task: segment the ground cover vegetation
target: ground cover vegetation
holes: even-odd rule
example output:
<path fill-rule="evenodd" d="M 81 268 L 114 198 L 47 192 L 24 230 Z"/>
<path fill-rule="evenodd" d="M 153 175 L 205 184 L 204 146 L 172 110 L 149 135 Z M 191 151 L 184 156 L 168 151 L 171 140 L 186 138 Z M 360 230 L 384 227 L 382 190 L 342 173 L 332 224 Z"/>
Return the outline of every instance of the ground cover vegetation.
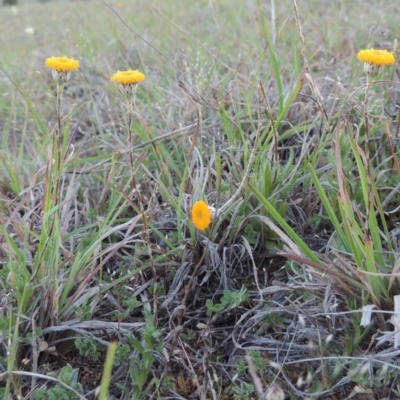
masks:
<path fill-rule="evenodd" d="M 390 1 L 235 1 L 156 2 L 128 1 L 28 4 L 0 9 L 0 398 L 51 399 L 400 399 L 399 330 L 400 294 L 399 161 L 399 76 L 397 48 L 399 3 Z"/>

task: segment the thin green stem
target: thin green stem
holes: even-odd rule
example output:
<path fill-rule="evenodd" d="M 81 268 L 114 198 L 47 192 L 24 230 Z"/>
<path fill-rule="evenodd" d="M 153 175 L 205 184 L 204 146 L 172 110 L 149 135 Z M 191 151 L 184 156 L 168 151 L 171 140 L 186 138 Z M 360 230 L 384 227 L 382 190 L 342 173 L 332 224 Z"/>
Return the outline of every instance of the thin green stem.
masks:
<path fill-rule="evenodd" d="M 369 188 L 371 188 L 372 176 L 371 168 L 370 164 L 369 143 L 369 124 L 368 109 L 369 89 L 371 85 L 371 79 L 370 74 L 367 74 L 367 83 L 365 87 L 364 113 L 365 127 L 365 165 L 367 172 L 367 181 Z M 369 229 L 368 225 L 370 208 L 371 202 L 371 194 L 373 197 L 373 191 L 369 190 L 370 195 L 368 197 L 368 203 L 366 206 L 366 215 L 364 227 L 364 231 L 366 240 L 367 242 L 369 239 Z"/>
<path fill-rule="evenodd" d="M 133 102 L 129 100 L 127 102 L 128 123 L 128 131 L 129 151 L 129 156 L 131 171 L 132 178 L 132 182 L 136 189 L 136 184 L 134 176 L 134 172 L 133 151 L 133 139 L 132 124 L 133 106 Z"/>
<path fill-rule="evenodd" d="M 55 157 L 54 183 L 53 187 L 54 192 L 54 204 L 57 205 L 61 200 L 61 195 L 59 192 L 60 181 L 61 177 L 62 163 L 62 139 L 61 116 L 61 101 L 64 85 L 59 83 L 57 85 L 57 100 L 56 104 L 57 118 L 57 125 L 56 140 L 53 141 L 53 154 Z"/>

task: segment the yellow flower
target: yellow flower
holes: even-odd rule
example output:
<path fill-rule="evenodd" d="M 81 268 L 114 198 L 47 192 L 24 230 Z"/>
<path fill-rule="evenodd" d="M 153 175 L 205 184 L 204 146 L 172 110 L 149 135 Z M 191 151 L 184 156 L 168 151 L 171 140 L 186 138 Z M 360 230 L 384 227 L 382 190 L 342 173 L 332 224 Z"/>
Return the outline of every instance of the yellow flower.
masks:
<path fill-rule="evenodd" d="M 361 50 L 357 55 L 358 59 L 361 61 L 379 66 L 390 65 L 394 63 L 395 59 L 394 54 L 386 50 L 379 50 L 371 48 L 372 49 Z"/>
<path fill-rule="evenodd" d="M 112 81 L 125 85 L 130 85 L 135 84 L 145 79 L 145 75 L 139 71 L 137 70 L 129 70 L 125 71 L 119 71 L 112 76 L 111 79 Z"/>
<path fill-rule="evenodd" d="M 59 72 L 69 72 L 73 70 L 75 70 L 79 68 L 79 62 L 75 59 L 64 56 L 65 57 L 53 57 L 47 58 L 45 62 L 46 66 L 50 68 Z"/>
<path fill-rule="evenodd" d="M 212 218 L 212 213 L 209 207 L 205 201 L 199 200 L 201 201 L 196 201 L 193 206 L 191 211 L 191 215 L 192 221 L 196 228 L 202 231 L 203 231 L 208 227 L 210 226 Z"/>

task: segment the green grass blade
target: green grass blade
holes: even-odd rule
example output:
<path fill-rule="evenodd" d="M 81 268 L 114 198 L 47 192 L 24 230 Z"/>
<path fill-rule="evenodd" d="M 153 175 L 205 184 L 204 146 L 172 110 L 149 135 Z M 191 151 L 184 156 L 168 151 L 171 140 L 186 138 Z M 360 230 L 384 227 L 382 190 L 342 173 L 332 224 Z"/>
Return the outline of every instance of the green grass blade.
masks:
<path fill-rule="evenodd" d="M 258 199 L 268 211 L 276 222 L 280 225 L 285 232 L 308 258 L 316 263 L 320 263 L 319 258 L 315 254 L 297 234 L 283 218 L 279 213 L 272 205 L 263 195 L 253 184 L 249 182 L 248 184 L 250 188 Z"/>

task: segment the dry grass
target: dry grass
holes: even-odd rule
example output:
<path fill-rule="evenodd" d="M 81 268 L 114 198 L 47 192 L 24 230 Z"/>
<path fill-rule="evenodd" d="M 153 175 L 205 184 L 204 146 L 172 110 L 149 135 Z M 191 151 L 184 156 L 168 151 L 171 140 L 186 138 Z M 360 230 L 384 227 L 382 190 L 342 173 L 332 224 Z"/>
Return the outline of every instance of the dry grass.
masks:
<path fill-rule="evenodd" d="M 304 45 L 300 39 L 291 1 L 277 3 L 197 1 L 190 6 L 178 1 L 153 3 L 137 0 L 133 3 L 112 3 L 86 2 L 31 4 L 0 10 L 0 86 L 4 88 L 0 103 L 0 294 L 0 390 L 25 398 L 93 398 L 100 383 L 109 342 L 118 342 L 110 383 L 110 394 L 116 398 L 214 399 L 259 398 L 270 388 L 282 387 L 287 398 L 356 399 L 400 398 L 398 352 L 395 344 L 394 296 L 399 293 L 399 247 L 398 79 L 397 68 L 386 68 L 379 83 L 373 85 L 368 111 L 371 175 L 364 176 L 365 114 L 362 69 L 355 57 L 360 47 L 394 47 L 400 5 L 385 0 L 378 3 L 313 1 L 297 5 Z M 49 151 L 56 121 L 54 83 L 44 65 L 46 57 L 65 54 L 80 60 L 81 66 L 68 83 L 62 101 L 65 159 L 61 182 L 61 203 L 47 206 Z M 137 91 L 132 166 L 130 161 L 126 111 L 118 93 L 109 80 L 114 71 L 129 68 L 144 70 L 147 77 Z M 217 216 L 206 233 L 197 232 L 190 221 L 190 206 L 200 198 L 217 208 Z M 366 327 L 360 326 L 363 305 L 375 310 Z M 47 236 L 43 234 L 53 214 L 61 215 Z M 364 180 L 372 194 L 365 200 Z"/>

